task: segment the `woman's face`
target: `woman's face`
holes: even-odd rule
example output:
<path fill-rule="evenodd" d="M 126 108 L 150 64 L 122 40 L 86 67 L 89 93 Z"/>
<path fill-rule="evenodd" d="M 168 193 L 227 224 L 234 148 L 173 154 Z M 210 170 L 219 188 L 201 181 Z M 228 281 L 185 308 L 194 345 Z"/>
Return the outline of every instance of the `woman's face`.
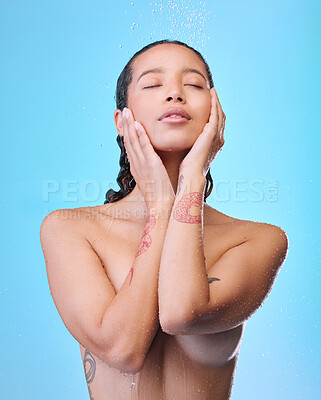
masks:
<path fill-rule="evenodd" d="M 132 81 L 128 89 L 128 106 L 132 111 L 135 119 L 143 125 L 154 148 L 163 151 L 177 151 L 191 148 L 209 119 L 211 104 L 210 90 L 205 65 L 192 50 L 179 45 L 169 44 L 162 44 L 152 48 L 137 57 L 133 63 Z"/>

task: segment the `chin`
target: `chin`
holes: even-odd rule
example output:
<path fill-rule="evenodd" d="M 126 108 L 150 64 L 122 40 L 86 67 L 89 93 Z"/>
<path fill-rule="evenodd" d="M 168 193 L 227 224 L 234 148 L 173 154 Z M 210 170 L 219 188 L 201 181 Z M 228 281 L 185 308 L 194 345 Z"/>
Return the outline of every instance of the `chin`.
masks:
<path fill-rule="evenodd" d="M 186 140 L 183 144 L 181 139 L 179 142 L 176 137 L 171 140 L 151 140 L 151 143 L 155 151 L 174 152 L 183 152 L 191 150 L 189 149 L 194 145 L 191 142 Z"/>
<path fill-rule="evenodd" d="M 167 151 L 178 152 L 189 150 L 193 145 L 197 139 L 198 136 L 193 135 L 185 130 L 180 132 L 179 131 L 173 132 L 168 131 L 166 132 L 158 132 L 153 135 L 149 135 L 150 140 L 152 145 L 155 150 L 163 151 Z"/>

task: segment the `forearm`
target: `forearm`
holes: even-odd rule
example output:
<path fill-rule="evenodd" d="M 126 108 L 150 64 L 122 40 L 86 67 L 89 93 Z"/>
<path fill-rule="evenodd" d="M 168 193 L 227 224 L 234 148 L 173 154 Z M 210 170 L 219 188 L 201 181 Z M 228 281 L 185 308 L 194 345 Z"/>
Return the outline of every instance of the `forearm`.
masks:
<path fill-rule="evenodd" d="M 206 181 L 202 177 L 190 179 L 186 173 L 176 196 L 164 243 L 159 273 L 159 310 L 161 326 L 167 331 L 175 328 L 176 323 L 190 323 L 195 319 L 197 310 L 209 302 L 209 288 L 206 271 L 203 241 L 203 194 Z"/>
<path fill-rule="evenodd" d="M 122 286 L 107 309 L 103 318 L 101 326 L 102 332 L 108 332 L 109 337 L 117 338 L 113 353 L 116 358 L 138 360 L 138 364 L 142 362 L 146 355 L 159 326 L 158 311 L 158 298 L 157 294 L 158 286 L 158 277 L 161 254 L 169 218 L 171 206 L 165 206 L 161 209 L 155 210 L 148 218 L 142 238 L 129 272 Z"/>

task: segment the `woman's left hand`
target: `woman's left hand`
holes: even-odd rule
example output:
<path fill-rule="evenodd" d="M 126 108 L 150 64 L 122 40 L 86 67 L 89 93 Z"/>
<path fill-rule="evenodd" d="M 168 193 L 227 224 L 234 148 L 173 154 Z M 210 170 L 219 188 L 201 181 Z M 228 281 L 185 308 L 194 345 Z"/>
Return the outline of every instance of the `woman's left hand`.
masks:
<path fill-rule="evenodd" d="M 192 174 L 201 174 L 205 177 L 209 169 L 211 164 L 222 148 L 224 144 L 224 132 L 226 116 L 223 111 L 215 89 L 212 87 L 210 91 L 211 95 L 211 114 L 208 122 L 204 127 L 203 131 L 197 139 L 189 152 L 180 164 L 180 172 L 187 170 L 191 171 Z"/>

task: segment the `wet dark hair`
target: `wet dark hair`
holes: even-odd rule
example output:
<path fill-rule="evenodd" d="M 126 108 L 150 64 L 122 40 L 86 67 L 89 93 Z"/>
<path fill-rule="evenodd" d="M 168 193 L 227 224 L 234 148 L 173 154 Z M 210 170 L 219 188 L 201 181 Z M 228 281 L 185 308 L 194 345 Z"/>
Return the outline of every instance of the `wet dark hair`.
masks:
<path fill-rule="evenodd" d="M 147 45 L 133 55 L 122 71 L 117 81 L 116 96 L 115 95 L 117 109 L 122 111 L 124 107 L 127 107 L 128 97 L 128 89 L 132 80 L 133 62 L 138 56 L 151 48 L 163 44 L 171 44 L 183 46 L 193 51 L 201 60 L 205 66 L 210 86 L 210 88 L 214 87 L 212 75 L 209 66 L 201 54 L 201 53 L 188 45 L 186 43 L 174 40 L 160 40 Z M 119 164 L 120 166 L 120 171 L 117 178 L 117 182 L 121 190 L 117 191 L 110 189 L 107 191 L 104 204 L 115 202 L 125 197 L 134 189 L 136 183 L 130 172 L 130 165 L 127 156 L 122 136 L 117 135 L 116 139 L 121 151 Z M 213 181 L 209 170 L 206 176 L 206 184 L 204 196 L 204 202 L 206 202 L 206 198 L 211 194 L 213 187 Z"/>

